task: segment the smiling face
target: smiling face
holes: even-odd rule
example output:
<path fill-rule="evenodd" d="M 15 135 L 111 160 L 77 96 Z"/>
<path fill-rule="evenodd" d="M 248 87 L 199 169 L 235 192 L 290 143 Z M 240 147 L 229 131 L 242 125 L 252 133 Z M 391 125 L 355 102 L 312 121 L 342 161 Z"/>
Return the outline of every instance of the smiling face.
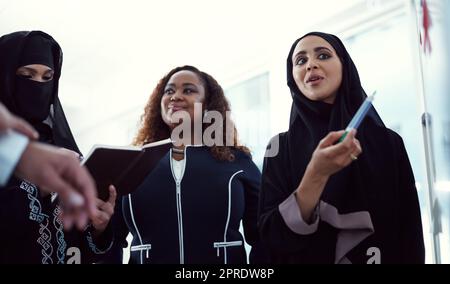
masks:
<path fill-rule="evenodd" d="M 164 93 L 161 100 L 161 113 L 163 121 L 172 129 L 176 126 L 173 121 L 173 114 L 182 111 L 186 112 L 190 117 L 192 122 L 194 122 L 194 107 L 195 103 L 203 103 L 205 100 L 205 89 L 203 84 L 195 72 L 183 70 L 172 75 L 168 81 L 164 89 Z"/>
<path fill-rule="evenodd" d="M 308 99 L 315 101 L 322 101 L 330 104 L 334 103 L 337 93 L 342 81 L 342 64 L 333 47 L 327 41 L 320 37 L 311 35 L 300 40 L 294 50 L 292 58 L 293 65 L 292 74 L 298 88 Z"/>

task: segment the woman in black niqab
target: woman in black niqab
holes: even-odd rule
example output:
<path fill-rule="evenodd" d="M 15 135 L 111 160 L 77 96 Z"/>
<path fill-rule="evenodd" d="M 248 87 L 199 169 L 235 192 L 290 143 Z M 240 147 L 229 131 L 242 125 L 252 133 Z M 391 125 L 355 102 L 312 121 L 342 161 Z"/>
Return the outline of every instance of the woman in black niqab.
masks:
<path fill-rule="evenodd" d="M 10 33 L 0 38 L 0 101 L 13 113 L 27 120 L 39 132 L 41 141 L 68 149 L 81 154 L 72 134 L 58 96 L 58 87 L 62 64 L 62 51 L 58 43 L 49 35 L 40 31 L 23 32 Z M 33 64 L 40 64 L 51 68 L 53 72 L 52 79 L 45 82 L 37 82 L 26 77 L 16 73 L 19 68 L 25 66 Z"/>
<path fill-rule="evenodd" d="M 343 133 L 338 131 L 344 129 L 366 97 L 356 67 L 340 39 L 333 35 L 313 31 L 298 39 L 293 43 L 287 59 L 287 82 L 293 99 L 289 130 L 276 136 L 270 145 L 279 147 L 277 156 L 267 155 L 264 162 L 260 206 L 259 228 L 263 239 L 270 249 L 273 263 L 387 263 L 424 262 L 424 248 L 419 206 L 413 173 L 401 137 L 386 127 L 373 107 L 357 131 L 356 139 L 348 136 L 341 144 L 336 142 Z M 342 80 L 335 90 L 326 94 L 328 99 L 307 96 L 300 90 L 312 85 L 310 80 L 320 79 L 312 88 L 326 88 L 340 75 Z M 321 45 L 314 45 L 314 51 L 293 52 L 312 37 L 319 37 L 315 42 L 323 42 L 331 52 L 325 52 Z M 324 67 L 333 55 L 338 58 L 341 66 L 341 74 L 333 73 Z M 303 68 L 304 80 L 293 77 L 299 74 L 297 68 Z M 313 206 L 311 210 L 306 210 L 304 204 Z"/>
<path fill-rule="evenodd" d="M 73 230 L 68 232 L 64 231 L 60 216 L 61 211 L 57 201 L 57 194 L 47 195 L 41 194 L 38 188 L 27 181 L 12 177 L 6 187 L 0 190 L 0 221 L 2 225 L 2 233 L 0 237 L 0 241 L 3 245 L 0 251 L 0 263 L 33 263 L 52 264 L 75 263 L 91 263 L 97 260 L 101 254 L 105 252 L 112 243 L 112 230 L 96 231 L 94 226 L 90 226 L 82 232 Z M 25 119 L 38 131 L 41 142 L 67 149 L 77 153 L 81 154 L 71 132 L 58 97 L 58 86 L 62 64 L 62 50 L 56 41 L 49 35 L 40 31 L 8 33 L 0 38 L 0 101 L 13 113 Z"/>

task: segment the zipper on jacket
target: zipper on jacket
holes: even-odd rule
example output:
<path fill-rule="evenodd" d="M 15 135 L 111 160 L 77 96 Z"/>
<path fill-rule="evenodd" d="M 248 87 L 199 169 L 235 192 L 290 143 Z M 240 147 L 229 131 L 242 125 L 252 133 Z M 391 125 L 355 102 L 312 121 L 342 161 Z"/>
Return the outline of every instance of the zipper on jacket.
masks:
<path fill-rule="evenodd" d="M 179 179 L 177 179 L 173 171 L 172 150 L 170 150 L 170 164 L 172 175 L 175 181 L 176 185 L 176 203 L 177 209 L 178 229 L 179 240 L 180 254 L 180 264 L 184 264 L 184 249 L 183 228 L 182 208 L 181 199 L 181 182 L 183 178 L 186 165 L 187 161 L 187 152 L 185 148 L 185 156 L 182 170 L 181 175 Z"/>
<path fill-rule="evenodd" d="M 184 248 L 183 231 L 183 227 L 182 214 L 181 209 L 182 211 L 181 200 L 181 185 L 180 181 L 176 181 L 176 192 L 177 212 L 178 218 L 179 236 L 180 256 L 180 264 L 184 264 Z"/>

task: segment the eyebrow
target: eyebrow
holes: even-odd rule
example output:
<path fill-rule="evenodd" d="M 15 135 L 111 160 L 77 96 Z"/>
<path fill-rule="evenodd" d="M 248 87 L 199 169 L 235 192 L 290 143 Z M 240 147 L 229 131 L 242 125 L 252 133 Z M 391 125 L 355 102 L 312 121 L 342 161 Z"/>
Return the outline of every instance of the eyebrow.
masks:
<path fill-rule="evenodd" d="M 196 88 L 197 86 L 195 84 L 189 83 L 183 83 L 182 86 L 185 87 L 189 86 L 194 87 Z M 168 85 L 167 83 L 166 88 L 169 87 L 176 87 L 175 84 L 171 83 L 169 84 Z"/>
<path fill-rule="evenodd" d="M 326 50 L 332 53 L 332 51 L 328 48 L 323 46 L 319 46 L 319 47 L 314 48 L 314 52 L 316 52 L 316 53 L 322 50 Z M 298 57 L 297 56 L 306 54 L 307 52 L 303 50 L 295 54 L 294 59 Z"/>
<path fill-rule="evenodd" d="M 34 69 L 27 67 L 22 67 L 19 69 L 30 72 L 31 73 L 35 73 L 36 71 Z"/>
<path fill-rule="evenodd" d="M 36 73 L 37 71 L 35 69 L 27 67 L 23 66 L 25 67 L 21 67 L 27 71 L 31 72 L 32 73 Z M 44 74 L 46 74 L 50 73 L 54 74 L 54 73 L 53 69 L 49 69 L 45 71 Z"/>

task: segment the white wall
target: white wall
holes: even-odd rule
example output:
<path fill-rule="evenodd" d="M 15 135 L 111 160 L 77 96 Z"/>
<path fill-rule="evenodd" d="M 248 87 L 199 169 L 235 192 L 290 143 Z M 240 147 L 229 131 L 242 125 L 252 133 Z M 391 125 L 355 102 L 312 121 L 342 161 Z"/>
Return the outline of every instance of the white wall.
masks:
<path fill-rule="evenodd" d="M 41 29 L 52 35 L 61 44 L 64 54 L 63 71 L 60 84 L 60 96 L 73 131 L 82 151 L 87 152 L 94 143 L 129 144 L 135 132 L 135 127 L 149 94 L 163 75 L 177 65 L 189 64 L 194 65 L 213 75 L 224 87 L 262 67 L 269 66 L 279 71 L 280 80 L 271 85 L 272 92 L 279 94 L 280 99 L 273 101 L 274 111 L 289 109 L 289 94 L 284 86 L 284 61 L 291 42 L 302 34 L 308 26 L 361 1 L 357 0 L 322 0 L 318 6 L 317 1 L 299 0 L 270 1 L 262 0 L 231 0 L 223 1 L 193 0 L 189 1 L 177 0 L 156 1 L 66 0 L 0 0 L 0 34 L 21 30 Z M 274 134 L 281 127 L 272 124 Z M 285 124 L 286 119 L 280 117 L 280 124 Z"/>

